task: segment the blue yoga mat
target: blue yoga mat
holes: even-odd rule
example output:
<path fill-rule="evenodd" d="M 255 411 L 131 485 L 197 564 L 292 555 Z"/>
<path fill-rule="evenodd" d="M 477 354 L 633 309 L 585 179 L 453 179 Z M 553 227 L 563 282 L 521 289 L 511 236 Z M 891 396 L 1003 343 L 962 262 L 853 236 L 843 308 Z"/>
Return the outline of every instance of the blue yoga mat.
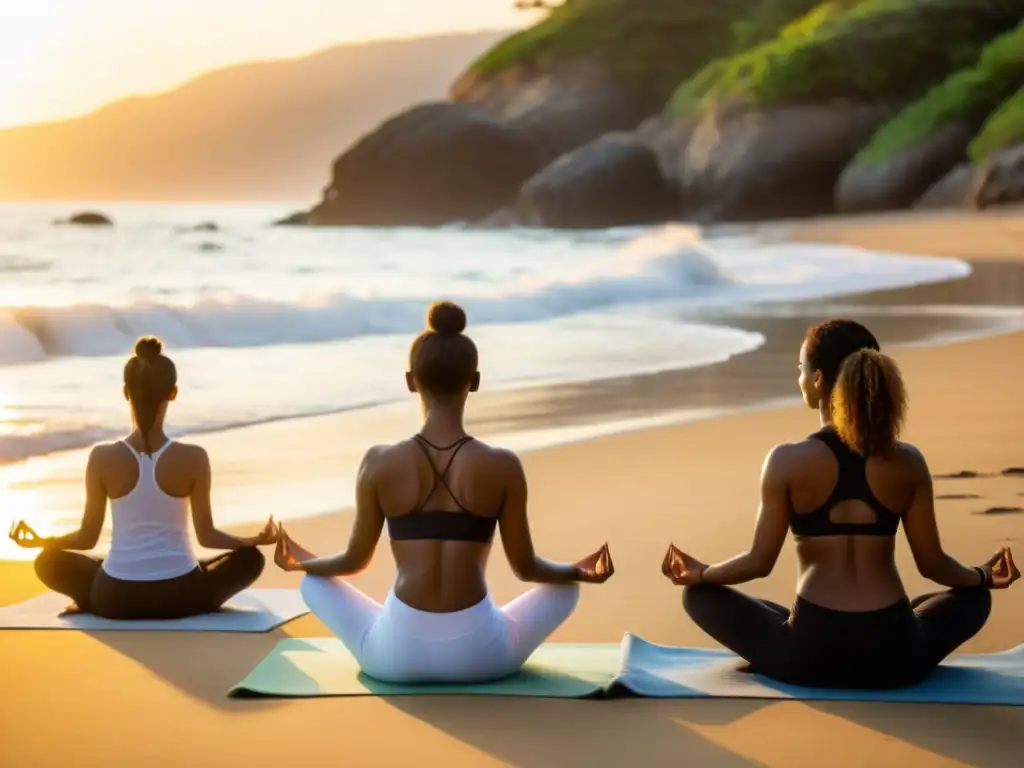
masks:
<path fill-rule="evenodd" d="M 783 684 L 756 674 L 739 671 L 743 661 L 730 652 L 722 650 L 664 646 L 649 642 L 635 635 L 627 634 L 624 639 L 624 662 L 622 671 L 615 677 L 615 683 L 640 696 L 664 698 L 695 698 L 706 697 L 817 700 L 852 700 L 927 703 L 1009 705 L 1024 706 L 1024 644 L 1004 652 L 988 654 L 957 654 L 949 658 L 925 681 L 912 687 L 890 690 L 853 690 L 812 688 Z"/>
<path fill-rule="evenodd" d="M 522 672 L 503 680 L 479 684 L 393 684 L 373 680 L 360 672 L 357 662 L 336 638 L 284 639 L 245 679 L 231 689 L 230 696 L 294 697 L 392 695 L 438 695 L 442 694 L 568 698 L 601 697 L 626 694 L 658 698 L 735 698 L 884 701 L 926 703 L 1011 705 L 1024 706 L 1024 645 L 1001 653 L 971 655 L 959 654 L 948 660 L 926 681 L 914 687 L 882 691 L 819 689 L 786 685 L 739 669 L 743 662 L 729 651 L 657 645 L 627 632 L 620 644 L 544 644 L 532 655 Z"/>

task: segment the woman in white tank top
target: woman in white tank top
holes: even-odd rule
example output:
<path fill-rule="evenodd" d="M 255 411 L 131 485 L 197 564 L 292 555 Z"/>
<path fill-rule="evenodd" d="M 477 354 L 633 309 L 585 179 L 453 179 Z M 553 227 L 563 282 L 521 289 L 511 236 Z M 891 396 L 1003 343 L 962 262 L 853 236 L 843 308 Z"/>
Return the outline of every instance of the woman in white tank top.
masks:
<path fill-rule="evenodd" d="M 131 406 L 135 431 L 122 441 L 97 446 L 91 451 L 86 471 L 87 499 L 80 529 L 60 537 L 40 538 L 24 521 L 12 526 L 10 537 L 22 547 L 41 547 L 34 567 L 39 578 L 49 589 L 70 596 L 78 610 L 116 619 L 167 619 L 215 611 L 228 599 L 254 582 L 263 570 L 264 558 L 257 546 L 275 543 L 278 537 L 272 519 L 255 537 L 241 538 L 220 531 L 213 525 L 210 498 L 210 463 L 204 448 L 172 441 L 163 433 L 167 406 L 178 394 L 175 364 L 163 354 L 160 340 L 150 337 L 140 339 L 124 369 L 124 394 Z M 112 543 L 105 561 L 69 550 L 91 550 L 98 541 L 109 499 L 112 518 Z M 198 541 L 204 547 L 229 551 L 202 562 L 193 553 L 188 528 L 190 506 Z"/>

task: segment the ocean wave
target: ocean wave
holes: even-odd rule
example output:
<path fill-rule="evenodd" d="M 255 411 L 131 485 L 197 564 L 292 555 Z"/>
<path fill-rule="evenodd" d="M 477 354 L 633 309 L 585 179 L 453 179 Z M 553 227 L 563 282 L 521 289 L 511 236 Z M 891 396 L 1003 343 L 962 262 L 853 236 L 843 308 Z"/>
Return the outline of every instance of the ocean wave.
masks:
<path fill-rule="evenodd" d="M 0 273 L 46 272 L 52 268 L 53 263 L 49 260 L 6 254 L 0 254 Z"/>
<path fill-rule="evenodd" d="M 283 302 L 243 295 L 223 295 L 186 306 L 145 301 L 123 306 L 88 304 L 51 307 L 16 307 L 0 310 L 0 364 L 26 363 L 54 357 L 124 354 L 138 335 L 157 334 L 175 348 L 220 347 L 247 347 L 331 341 L 369 335 L 414 333 L 422 328 L 425 305 L 432 297 L 369 298 L 337 291 L 297 302 Z M 562 271 L 547 278 L 527 278 L 474 295 L 446 296 L 465 305 L 474 325 L 541 321 L 624 305 L 684 298 L 732 281 L 693 228 L 676 226 L 628 238 L 612 257 L 574 271 Z"/>

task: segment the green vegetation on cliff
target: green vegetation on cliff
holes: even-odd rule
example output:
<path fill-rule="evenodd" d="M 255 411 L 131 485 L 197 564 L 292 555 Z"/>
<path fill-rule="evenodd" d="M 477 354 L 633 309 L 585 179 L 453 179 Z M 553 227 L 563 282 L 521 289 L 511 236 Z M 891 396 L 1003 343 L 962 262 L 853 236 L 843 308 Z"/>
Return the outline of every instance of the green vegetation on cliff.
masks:
<path fill-rule="evenodd" d="M 962 121 L 976 125 L 1013 94 L 1024 80 L 1024 23 L 1015 29 L 995 39 L 984 48 L 979 58 L 973 66 L 956 72 L 926 93 L 922 98 L 910 104 L 879 130 L 868 144 L 858 155 L 854 162 L 871 164 L 884 162 L 900 151 L 920 144 L 945 127 Z"/>
<path fill-rule="evenodd" d="M 626 83 L 656 103 L 663 103 L 679 84 L 715 56 L 726 55 L 772 38 L 788 22 L 804 13 L 821 0 L 639 0 L 566 0 L 539 23 L 507 38 L 473 63 L 470 69 L 489 76 L 512 66 L 580 56 L 592 56 L 607 62 Z"/>
<path fill-rule="evenodd" d="M 986 121 L 969 147 L 969 155 L 974 162 L 980 162 L 993 152 L 1024 141 L 1024 87 L 1021 87 L 1017 92 L 1003 103 Z"/>
<path fill-rule="evenodd" d="M 843 99 L 878 102 L 903 101 L 918 96 L 950 72 L 974 63 L 981 46 L 1019 22 L 1024 5 L 1023 0 L 826 0 L 783 29 L 774 39 L 732 56 L 712 62 L 678 89 L 669 104 L 668 113 L 682 117 L 693 115 L 710 106 L 738 100 L 755 108 Z"/>

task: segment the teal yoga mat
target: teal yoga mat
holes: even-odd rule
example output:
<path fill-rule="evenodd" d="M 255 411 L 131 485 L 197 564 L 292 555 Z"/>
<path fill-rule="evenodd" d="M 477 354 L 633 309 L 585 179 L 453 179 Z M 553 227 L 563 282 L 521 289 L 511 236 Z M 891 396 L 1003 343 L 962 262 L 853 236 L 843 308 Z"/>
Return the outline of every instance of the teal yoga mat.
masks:
<path fill-rule="evenodd" d="M 356 662 L 339 640 L 332 638 L 282 640 L 228 695 L 235 698 L 262 697 L 298 698 L 302 697 L 390 695 L 476 695 L 563 698 L 583 698 L 597 695 L 607 689 L 622 666 L 622 644 L 544 644 L 533 654 L 521 672 L 503 680 L 479 684 L 457 684 L 403 685 L 377 681 L 361 673 Z"/>
<path fill-rule="evenodd" d="M 882 691 L 820 689 L 786 685 L 760 676 L 739 671 L 740 660 L 729 651 L 658 645 L 628 633 L 620 644 L 544 644 L 531 657 L 521 673 L 503 680 L 481 684 L 441 685 L 401 685 L 381 682 L 365 676 L 340 641 L 332 638 L 283 640 L 258 666 L 228 694 L 233 697 L 294 697 L 389 695 L 476 695 L 563 698 L 605 697 L 622 694 L 658 698 L 731 698 L 886 701 L 916 703 L 978 704 L 1024 706 L 1024 645 L 996 654 L 956 654 L 921 684 L 906 688 Z"/>

